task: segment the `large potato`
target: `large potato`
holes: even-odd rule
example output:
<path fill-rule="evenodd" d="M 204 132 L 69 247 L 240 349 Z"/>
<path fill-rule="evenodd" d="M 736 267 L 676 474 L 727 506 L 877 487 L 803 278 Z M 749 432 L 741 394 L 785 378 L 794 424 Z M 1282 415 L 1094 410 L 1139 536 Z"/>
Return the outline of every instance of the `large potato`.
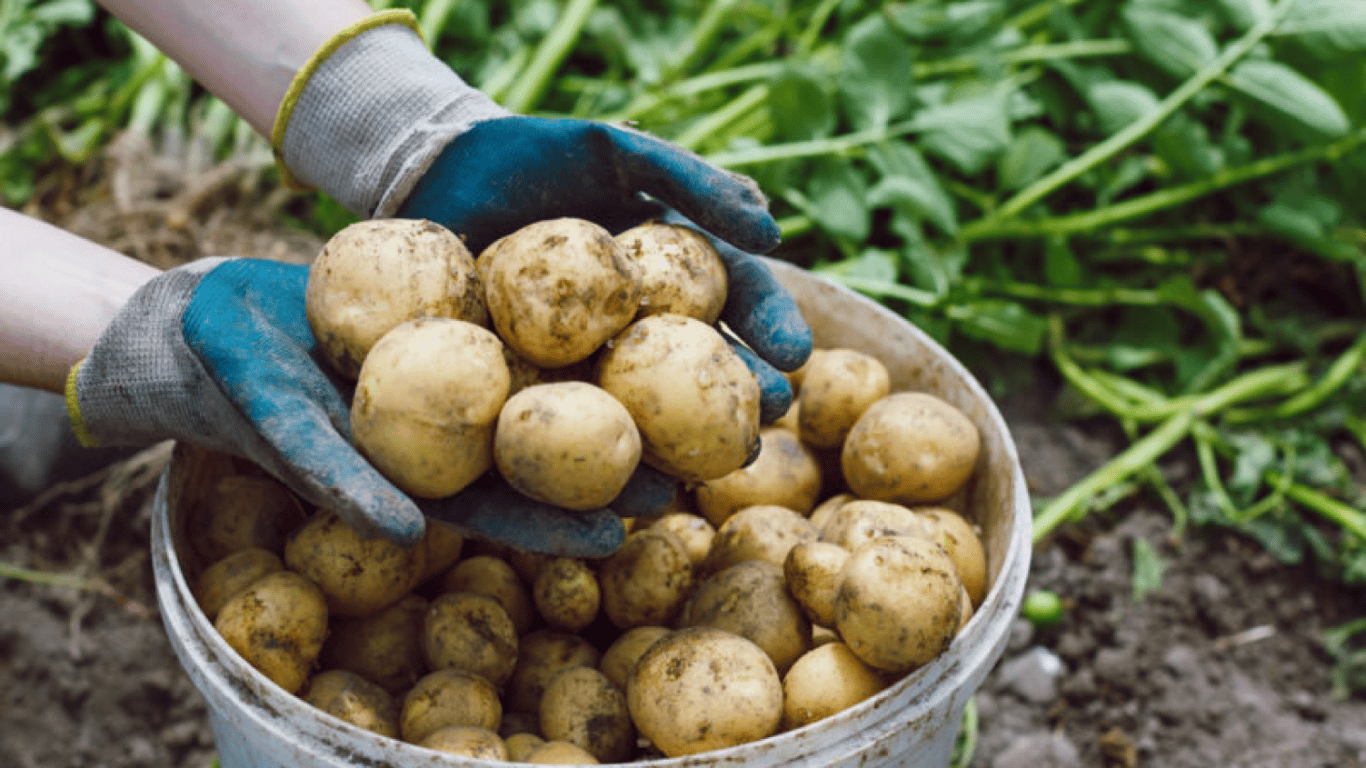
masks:
<path fill-rule="evenodd" d="M 307 577 L 319 587 L 326 598 L 330 613 L 339 616 L 364 616 L 378 611 L 396 602 L 410 591 L 425 573 L 425 549 L 420 546 L 405 549 L 384 538 L 367 538 L 332 512 L 320 511 L 291 537 L 285 547 L 285 562 L 290 569 Z"/>
<path fill-rule="evenodd" d="M 639 432 L 629 412 L 619 401 L 597 386 L 580 381 L 533 385 L 507 398 L 496 423 L 493 455 L 500 474 L 512 487 L 528 497 L 571 510 L 591 510 L 608 506 L 620 493 L 639 463 L 642 447 Z"/>
<path fill-rule="evenodd" d="M 751 641 L 723 630 L 710 627 L 697 627 L 678 630 L 648 647 L 633 669 L 627 685 L 628 708 L 637 730 L 667 756 L 676 757 L 734 746 L 767 737 L 777 730 L 782 716 L 783 700 L 781 680 L 768 655 Z"/>
<path fill-rule="evenodd" d="M 493 439 L 495 422 L 508 396 L 510 375 L 502 353 L 502 342 L 490 330 L 464 321 L 447 319 L 418 319 L 397 326 L 375 343 L 360 372 L 351 410 L 352 436 L 358 448 L 388 479 L 413 496 L 438 499 L 456 493 L 493 466 Z"/>
<path fill-rule="evenodd" d="M 307 681 L 325 639 L 328 623 L 327 604 L 320 590 L 305 577 L 292 571 L 283 570 L 267 574 L 233 596 L 221 609 L 215 622 L 215 628 L 227 643 L 249 664 L 289 693 L 297 693 Z"/>
<path fill-rule="evenodd" d="M 783 506 L 805 515 L 811 512 L 819 499 L 822 486 L 821 471 L 815 455 L 792 431 L 771 426 L 760 431 L 761 448 L 755 461 L 720 478 L 701 482 L 695 490 L 698 511 L 716 526 L 720 526 L 736 511 L 753 505 L 776 505 Z"/>
<path fill-rule="evenodd" d="M 632 320 L 639 307 L 641 285 L 638 267 L 607 230 L 591 222 L 571 217 L 535 222 L 494 242 L 479 255 L 478 265 L 492 322 L 499 335 L 516 353 L 539 367 L 552 368 L 573 364 L 588 357 Z"/>
<path fill-rule="evenodd" d="M 852 426 L 867 408 L 890 392 L 890 376 L 885 366 L 875 357 L 854 349 L 819 349 L 814 351 L 803 368 L 803 381 L 797 400 L 799 429 L 802 441 L 816 448 L 835 448 L 841 446 Z"/>
<path fill-rule="evenodd" d="M 698 320 L 671 314 L 649 316 L 630 325 L 601 353 L 596 366 L 597 383 L 627 408 L 641 432 L 644 462 L 665 473 L 690 482 L 719 478 L 741 467 L 754 455 L 759 440 L 759 386 L 752 372 L 716 329 Z"/>
<path fill-rule="evenodd" d="M 871 667 L 894 674 L 909 672 L 933 659 L 949 647 L 960 624 L 962 586 L 951 560 L 940 545 L 919 536 L 888 536 L 873 540 L 851 554 L 842 572 L 835 604 L 835 627 L 852 652 Z"/>
<path fill-rule="evenodd" d="M 615 237 L 640 268 L 642 282 L 639 315 L 670 313 L 689 316 L 710 324 L 717 320 L 727 298 L 728 277 L 725 265 L 708 239 L 693 228 L 656 221 L 651 221 L 620 233 Z"/>
<path fill-rule="evenodd" d="M 428 220 L 382 219 L 353 223 L 334 234 L 311 265 L 305 296 L 305 310 L 308 323 L 334 370 L 353 380 L 374 343 L 394 326 L 417 317 L 448 317 L 487 326 L 488 315 L 472 255 L 452 232 Z"/>
<path fill-rule="evenodd" d="M 917 392 L 892 393 L 868 407 L 849 432 L 841 453 L 842 471 L 851 491 L 858 497 L 909 504 L 941 501 L 951 495 L 964 484 L 974 469 L 980 448 L 980 436 L 975 426 L 961 411 L 935 396 Z"/>

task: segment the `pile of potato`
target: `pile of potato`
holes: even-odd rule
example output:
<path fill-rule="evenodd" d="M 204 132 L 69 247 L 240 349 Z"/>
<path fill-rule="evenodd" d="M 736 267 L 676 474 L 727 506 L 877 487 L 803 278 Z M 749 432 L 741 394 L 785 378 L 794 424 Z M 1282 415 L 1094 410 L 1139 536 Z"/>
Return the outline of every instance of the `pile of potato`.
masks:
<path fill-rule="evenodd" d="M 706 239 L 686 228 L 652 223 L 615 237 L 586 221 L 562 219 L 532 225 L 490 246 L 476 261 L 450 232 L 425 221 L 372 221 L 353 225 L 332 238 L 313 266 L 308 287 L 309 322 L 337 372 L 357 379 L 352 418 L 355 444 L 395 484 L 420 498 L 451 495 L 491 468 L 528 496 L 574 510 L 608 505 L 641 461 L 678 479 L 678 503 L 655 518 L 627 520 L 629 533 L 617 553 L 595 560 L 529 554 L 461 535 L 432 519 L 422 544 L 410 549 L 360 535 L 328 510 L 307 510 L 287 489 L 252 468 L 223 478 L 189 515 L 189 540 L 201 570 L 193 588 L 202 609 L 231 647 L 271 680 L 319 709 L 371 732 L 437 750 L 490 760 L 578 764 L 688 755 L 743 744 L 823 719 L 870 697 L 947 650 L 988 589 L 985 554 L 960 492 L 978 464 L 979 434 L 966 416 L 938 397 L 892 389 L 883 363 L 854 349 L 820 349 L 790 378 L 797 396 L 788 414 L 770 426 L 759 425 L 757 382 L 714 325 L 725 298 L 725 270 Z"/>

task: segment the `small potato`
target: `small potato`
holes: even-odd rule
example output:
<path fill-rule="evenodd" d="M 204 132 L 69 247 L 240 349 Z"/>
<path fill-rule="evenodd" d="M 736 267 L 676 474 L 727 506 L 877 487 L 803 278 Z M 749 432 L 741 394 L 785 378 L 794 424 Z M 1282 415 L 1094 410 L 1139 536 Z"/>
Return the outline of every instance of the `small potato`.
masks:
<path fill-rule="evenodd" d="M 304 507 L 286 486 L 268 476 L 240 474 L 220 478 L 212 485 L 190 517 L 189 534 L 192 546 L 203 562 L 215 562 L 234 552 L 244 549 L 257 548 L 280 554 L 290 533 L 303 524 L 307 516 Z"/>
<path fill-rule="evenodd" d="M 512 621 L 498 602 L 490 596 L 471 592 L 453 592 L 440 595 L 432 600 L 426 615 L 423 638 L 424 657 L 432 670 L 455 668 L 483 676 L 496 686 L 502 686 L 511 674 L 517 662 L 518 640 Z"/>
<path fill-rule="evenodd" d="M 760 431 L 761 449 L 755 461 L 720 478 L 699 483 L 695 491 L 698 509 L 713 525 L 720 526 L 735 512 L 746 507 L 758 505 L 774 505 L 786 507 L 804 515 L 810 513 L 818 501 L 822 485 L 821 471 L 814 454 L 794 433 L 786 429 L 770 427 Z"/>
<path fill-rule="evenodd" d="M 839 576 L 849 556 L 849 551 L 838 545 L 819 541 L 804 541 L 797 544 L 791 549 L 783 565 L 784 580 L 788 590 L 809 620 L 816 625 L 827 627 L 834 626 L 834 605 L 839 583 Z"/>
<path fill-rule="evenodd" d="M 608 231 L 591 222 L 571 217 L 534 222 L 492 243 L 479 257 L 479 273 L 484 282 L 487 302 L 492 322 L 499 335 L 516 353 L 539 367 L 554 368 L 576 363 L 588 357 L 630 322 L 638 310 L 641 292 L 640 269 Z"/>
<path fill-rule="evenodd" d="M 889 536 L 878 538 L 851 553 L 843 571 L 835 605 L 835 627 L 852 652 L 872 668 L 895 674 L 906 673 L 932 660 L 950 646 L 960 624 L 960 602 L 962 586 L 951 560 L 940 545 L 918 536 Z"/>
<path fill-rule="evenodd" d="M 684 315 L 711 324 L 717 320 L 726 301 L 728 276 L 725 265 L 716 250 L 705 236 L 690 227 L 651 221 L 618 234 L 616 239 L 637 264 L 641 274 L 642 289 L 638 316 L 666 313 Z"/>
<path fill-rule="evenodd" d="M 708 627 L 680 629 L 650 646 L 633 669 L 627 687 L 628 708 L 638 731 L 668 757 L 689 755 L 751 742 L 771 735 L 779 726 L 783 709 L 782 682 L 767 653 L 752 642 L 724 630 Z"/>
<path fill-rule="evenodd" d="M 851 491 L 858 497 L 909 504 L 937 502 L 949 497 L 965 483 L 974 469 L 980 448 L 980 436 L 976 427 L 961 411 L 938 397 L 920 392 L 901 392 L 892 394 L 869 406 L 850 431 L 841 452 L 841 468 Z"/>
<path fill-rule="evenodd" d="M 973 606 L 980 605 L 986 593 L 987 570 L 985 550 L 975 530 L 964 518 L 951 510 L 940 507 L 915 507 L 914 511 L 928 522 L 928 536 L 943 547 L 953 561 L 959 576 L 972 601 Z"/>
<path fill-rule="evenodd" d="M 638 659 L 650 645 L 671 632 L 670 628 L 659 626 L 641 626 L 632 628 L 620 634 L 604 652 L 597 668 L 615 685 L 624 692 L 630 671 Z"/>
<path fill-rule="evenodd" d="M 894 503 L 861 499 L 857 499 L 845 503 L 829 517 L 821 532 L 820 539 L 853 551 L 876 538 L 893 535 L 928 535 L 930 523 L 910 508 Z"/>
<path fill-rule="evenodd" d="M 588 626 L 598 614 L 601 598 L 600 590 L 595 573 L 581 560 L 561 557 L 552 559 L 539 569 L 533 588 L 533 597 L 539 613 L 551 627 L 573 632 L 578 631 Z"/>
<path fill-rule="evenodd" d="M 625 696 L 601 671 L 590 667 L 572 667 L 561 671 L 549 681 L 540 702 L 539 711 L 542 735 L 548 740 L 569 742 L 581 748 L 603 763 L 625 762 L 630 756 L 635 743 L 635 730 L 631 722 Z"/>
<path fill-rule="evenodd" d="M 752 372 L 716 329 L 698 320 L 671 314 L 649 316 L 633 323 L 613 339 L 600 356 L 595 367 L 596 383 L 626 406 L 639 429 L 643 444 L 642 461 L 663 472 L 689 482 L 716 479 L 742 467 L 751 457 L 759 440 L 759 386 Z"/>
<path fill-rule="evenodd" d="M 440 592 L 471 592 L 488 595 L 498 601 L 512 621 L 517 635 L 525 634 L 535 621 L 535 610 L 533 600 L 527 585 L 507 561 L 492 555 L 477 555 L 458 562 L 443 578 L 440 587 Z"/>
<path fill-rule="evenodd" d="M 562 741 L 548 741 L 531 750 L 522 761 L 531 764 L 581 765 L 590 764 L 598 764 L 597 760 L 589 753 L 576 745 Z"/>
<path fill-rule="evenodd" d="M 386 690 L 356 674 L 345 670 L 328 670 L 313 677 L 303 698 L 314 707 L 353 725 L 386 737 L 399 738 L 398 718 L 399 712 L 398 704 Z"/>
<path fill-rule="evenodd" d="M 687 604 L 681 619 L 681 626 L 708 626 L 722 629 L 750 640 L 766 652 L 781 675 L 801 655 L 810 649 L 811 623 L 787 589 L 781 567 L 765 561 L 746 560 L 718 572 L 701 582 Z"/>
<path fill-rule="evenodd" d="M 865 664 L 841 642 L 829 642 L 814 648 L 796 661 L 784 677 L 784 712 L 782 726 L 784 730 L 798 728 L 840 712 L 878 693 L 886 687 L 886 681 L 878 672 Z"/>
<path fill-rule="evenodd" d="M 287 692 L 295 694 L 303 687 L 319 654 L 327 632 L 328 612 L 325 598 L 316 585 L 297 572 L 282 570 L 265 575 L 229 599 L 220 611 L 214 626 L 223 638 L 245 661 Z"/>
<path fill-rule="evenodd" d="M 488 680 L 479 675 L 457 669 L 444 669 L 429 673 L 419 680 L 404 697 L 401 705 L 399 723 L 402 740 L 417 743 L 430 734 L 442 728 L 455 725 L 473 726 L 491 730 L 497 729 L 502 716 L 503 708 L 496 689 Z"/>
<path fill-rule="evenodd" d="M 453 726 L 444 727 L 433 732 L 416 742 L 418 746 L 446 753 L 483 761 L 504 761 L 508 759 L 508 752 L 502 739 L 493 730 L 472 726 Z"/>
<path fill-rule="evenodd" d="M 719 527 L 711 549 L 699 572 L 703 574 L 713 573 L 746 560 L 761 560 L 781 568 L 791 548 L 801 541 L 813 541 L 819 539 L 819 532 L 802 514 L 785 507 L 773 505 L 758 505 L 739 510 Z"/>
<path fill-rule="evenodd" d="M 599 571 L 599 581 L 602 597 L 602 609 L 610 621 L 620 629 L 649 625 L 668 625 L 677 613 L 693 587 L 693 566 L 686 547 L 678 537 L 663 529 L 648 528 L 628 535 L 616 552 L 602 561 Z"/>
<path fill-rule="evenodd" d="M 539 703 L 549 681 L 562 670 L 574 666 L 597 667 L 602 654 L 585 639 L 575 634 L 549 628 L 534 630 L 519 638 L 518 657 L 515 669 L 505 688 L 504 697 L 509 710 L 517 712 L 539 712 Z"/>
<path fill-rule="evenodd" d="M 488 315 L 473 256 L 451 231 L 428 220 L 378 219 L 353 223 L 334 234 L 311 264 L 305 295 L 305 311 L 308 323 L 335 372 L 354 380 L 369 350 L 380 337 L 399 323 L 420 317 L 442 317 L 459 319 L 486 326 Z"/>
<path fill-rule="evenodd" d="M 405 549 L 384 538 L 367 538 L 332 512 L 320 511 L 291 536 L 285 547 L 284 560 L 288 567 L 315 582 L 326 597 L 330 614 L 338 616 L 365 616 L 376 612 L 396 602 L 410 591 L 425 572 L 425 550 L 419 546 Z"/>
<path fill-rule="evenodd" d="M 493 466 L 493 437 L 496 420 L 508 396 L 510 377 L 502 352 L 502 342 L 488 329 L 463 321 L 437 318 L 408 321 L 389 331 L 373 346 L 360 372 L 351 409 L 352 437 L 358 449 L 386 477 L 408 494 L 423 498 L 442 498 L 460 491 Z"/>
<path fill-rule="evenodd" d="M 408 594 L 393 604 L 375 613 L 361 617 L 332 617 L 330 629 L 319 659 L 325 667 L 349 670 L 375 683 L 391 694 L 396 695 L 409 689 L 427 670 L 423 652 L 423 632 L 429 600 L 417 594 Z"/>
<path fill-rule="evenodd" d="M 543 744 L 547 741 L 536 734 L 525 732 L 521 732 L 504 737 L 504 744 L 507 750 L 507 760 L 511 762 L 527 762 L 526 758 L 537 747 Z"/>
<path fill-rule="evenodd" d="M 266 574 L 284 569 L 283 563 L 275 553 L 262 548 L 249 548 L 234 552 L 211 565 L 195 581 L 193 593 L 200 608 L 210 621 L 214 620 L 224 604 L 235 594 Z"/>
<path fill-rule="evenodd" d="M 494 459 L 501 476 L 515 489 L 528 497 L 571 510 L 584 511 L 606 507 L 619 495 L 639 463 L 642 451 L 640 433 L 625 406 L 601 388 L 585 382 L 565 382 L 530 386 L 507 399 L 498 418 L 494 436 Z"/>
<path fill-rule="evenodd" d="M 841 446 L 854 423 L 870 405 L 890 393 L 890 376 L 885 366 L 871 355 L 852 349 L 815 349 L 803 369 L 802 387 L 797 398 L 799 430 L 803 442 L 816 448 L 835 448 Z"/>
<path fill-rule="evenodd" d="M 698 515 L 685 512 L 671 512 L 660 517 L 649 525 L 666 530 L 676 535 L 683 543 L 694 566 L 699 565 L 705 558 L 715 538 L 716 530 L 709 521 Z"/>

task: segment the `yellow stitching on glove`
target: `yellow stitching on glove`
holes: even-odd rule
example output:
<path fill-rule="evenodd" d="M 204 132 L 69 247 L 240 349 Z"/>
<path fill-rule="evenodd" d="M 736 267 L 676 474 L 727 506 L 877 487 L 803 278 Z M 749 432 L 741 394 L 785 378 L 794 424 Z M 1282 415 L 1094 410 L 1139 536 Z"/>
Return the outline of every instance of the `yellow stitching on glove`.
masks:
<path fill-rule="evenodd" d="M 281 170 L 283 181 L 288 188 L 302 191 L 313 189 L 293 175 L 284 162 L 282 152 L 284 137 L 292 111 L 308 81 L 324 60 L 346 43 L 360 34 L 380 26 L 396 23 L 409 27 L 422 38 L 422 32 L 414 13 L 406 9 L 394 9 L 376 13 L 339 32 L 315 52 L 295 76 L 285 94 L 278 110 L 271 134 L 271 145 L 275 159 Z"/>
<path fill-rule="evenodd" d="M 81 416 L 79 398 L 77 392 L 77 377 L 80 367 L 84 360 L 73 365 L 68 374 L 65 386 L 65 396 L 68 415 L 72 425 L 73 432 L 82 446 L 89 448 L 99 447 L 98 443 L 90 434 Z"/>

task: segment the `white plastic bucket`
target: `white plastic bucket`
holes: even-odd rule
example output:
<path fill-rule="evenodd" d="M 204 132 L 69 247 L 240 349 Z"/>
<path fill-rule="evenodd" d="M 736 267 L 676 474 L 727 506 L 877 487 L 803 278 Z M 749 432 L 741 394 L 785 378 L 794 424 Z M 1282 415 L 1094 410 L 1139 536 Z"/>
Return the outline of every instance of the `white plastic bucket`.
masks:
<path fill-rule="evenodd" d="M 896 766 L 942 768 L 948 764 L 966 704 L 1002 654 L 1023 595 L 1030 560 L 1031 508 L 1016 450 L 1000 413 L 970 373 L 937 343 L 898 316 L 861 295 L 785 263 L 769 260 L 770 268 L 795 297 L 814 331 L 817 346 L 856 348 L 875 355 L 887 364 L 894 388 L 933 392 L 963 410 L 982 432 L 982 456 L 963 499 L 965 512 L 982 527 L 991 588 L 971 621 L 945 653 L 876 696 L 830 718 L 756 742 L 688 757 L 638 762 L 641 768 L 736 765 L 755 766 Z M 494 766 L 502 763 L 459 758 L 376 735 L 324 714 L 280 688 L 239 659 L 198 608 L 188 585 L 182 511 L 192 508 L 198 495 L 229 459 L 180 445 L 159 486 L 155 502 L 152 547 L 158 598 L 169 637 L 185 669 L 206 700 L 222 768 L 352 768 L 356 766 Z"/>

